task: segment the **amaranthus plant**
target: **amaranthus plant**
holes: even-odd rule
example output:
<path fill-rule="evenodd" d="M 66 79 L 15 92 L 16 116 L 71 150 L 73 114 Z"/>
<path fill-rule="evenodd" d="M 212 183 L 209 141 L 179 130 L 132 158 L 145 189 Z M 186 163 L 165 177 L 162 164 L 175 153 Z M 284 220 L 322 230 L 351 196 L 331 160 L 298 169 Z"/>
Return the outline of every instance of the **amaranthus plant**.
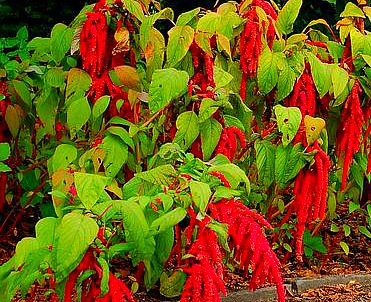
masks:
<path fill-rule="evenodd" d="M 334 31 L 323 19 L 311 21 L 302 33 L 293 33 L 293 25 L 300 12 L 302 0 L 289 0 L 281 9 L 272 2 L 261 0 L 222 3 L 211 12 L 198 7 L 175 18 L 172 9 L 159 7 L 156 1 L 102 1 L 84 8 L 70 25 L 56 24 L 48 38 L 35 38 L 28 42 L 27 29 L 21 29 L 15 38 L 1 40 L 0 75 L 0 162 L 0 210 L 3 218 L 0 231 L 12 232 L 25 214 L 32 209 L 42 217 L 35 227 L 35 237 L 24 238 L 18 243 L 14 256 L 0 267 L 1 301 L 9 301 L 19 292 L 25 296 L 34 283 L 46 284 L 50 301 L 134 301 L 137 288 L 149 290 L 157 286 L 164 297 L 180 297 L 181 301 L 220 301 L 220 295 L 227 295 L 225 280 L 228 266 L 238 268 L 249 281 L 249 289 L 256 289 L 268 281 L 276 284 L 279 302 L 286 300 L 279 262 L 288 260 L 294 250 L 296 261 L 302 261 L 307 239 L 318 235 L 325 219 L 334 217 L 337 197 L 358 203 L 370 170 L 370 98 L 371 38 L 363 23 L 370 10 L 368 6 L 348 3 Z M 128 264 L 129 278 L 119 275 L 117 261 Z M 159 20 L 169 20 L 172 25 L 168 32 L 158 29 Z M 368 226 L 360 226 L 360 233 L 369 236 Z M 330 36 L 320 32 L 319 27 L 326 28 Z M 287 254 L 280 260 L 284 248 Z"/>

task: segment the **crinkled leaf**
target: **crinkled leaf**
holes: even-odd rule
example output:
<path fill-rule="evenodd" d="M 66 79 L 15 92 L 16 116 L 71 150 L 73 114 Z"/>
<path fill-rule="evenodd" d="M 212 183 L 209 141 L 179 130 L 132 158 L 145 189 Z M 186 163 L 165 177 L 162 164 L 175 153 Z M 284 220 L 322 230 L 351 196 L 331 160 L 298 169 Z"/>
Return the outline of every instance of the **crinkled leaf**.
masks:
<path fill-rule="evenodd" d="M 177 297 L 182 293 L 187 276 L 184 272 L 180 270 L 176 270 L 169 278 L 166 273 L 167 272 L 163 272 L 160 279 L 160 288 L 159 290 L 162 295 L 168 298 L 173 298 Z"/>
<path fill-rule="evenodd" d="M 167 186 L 171 184 L 176 176 L 176 172 L 173 166 L 171 165 L 163 165 L 147 171 L 137 173 L 135 176 L 148 182 L 153 184 L 160 185 L 165 185 Z"/>

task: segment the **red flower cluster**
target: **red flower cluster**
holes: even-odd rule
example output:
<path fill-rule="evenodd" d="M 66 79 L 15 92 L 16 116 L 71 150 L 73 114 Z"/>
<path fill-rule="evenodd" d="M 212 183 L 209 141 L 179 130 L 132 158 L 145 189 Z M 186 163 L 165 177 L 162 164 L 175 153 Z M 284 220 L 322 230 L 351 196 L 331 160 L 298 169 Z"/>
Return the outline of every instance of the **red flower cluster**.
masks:
<path fill-rule="evenodd" d="M 111 79 L 108 71 L 116 66 L 125 64 L 125 53 L 114 54 L 114 50 L 117 44 L 114 38 L 114 31 L 111 30 L 106 21 L 106 13 L 112 14 L 116 13 L 106 3 L 106 1 L 100 1 L 94 7 L 94 12 L 87 12 L 87 19 L 83 26 L 80 37 L 80 51 L 84 70 L 88 72 L 92 79 L 92 84 L 88 92 L 88 98 L 94 103 L 102 96 L 108 94 L 112 97 L 109 108 L 109 116 L 119 115 L 133 122 L 133 112 L 128 100 L 128 93 L 123 91 L 120 87 L 114 84 Z M 116 107 L 116 102 L 121 99 L 125 100 L 119 112 Z M 119 20 L 116 25 L 116 30 L 121 30 L 123 21 Z M 129 60 L 135 64 L 135 60 Z"/>
<path fill-rule="evenodd" d="M 309 169 L 305 169 L 301 170 L 295 180 L 294 193 L 295 197 L 293 205 L 296 212 L 298 221 L 297 224 L 295 251 L 297 260 L 301 262 L 302 261 L 303 247 L 303 236 L 307 222 L 309 224 L 317 219 L 317 218 L 324 219 L 326 213 L 327 201 L 328 179 L 328 175 L 331 164 L 329 157 L 320 147 L 317 141 L 313 145 L 308 147 L 308 152 L 317 151 L 314 157 L 314 165 Z"/>
<path fill-rule="evenodd" d="M 237 138 L 238 138 L 240 149 L 242 149 L 246 147 L 246 139 L 245 135 L 240 128 L 239 128 L 235 126 L 231 126 L 229 127 L 225 127 L 222 132 L 219 142 L 215 150 L 215 154 L 223 154 L 231 161 L 234 159 L 237 154 L 238 145 Z"/>
<path fill-rule="evenodd" d="M 336 144 L 336 154 L 343 162 L 343 168 L 341 190 L 345 190 L 346 182 L 353 157 L 360 149 L 361 140 L 360 140 L 362 133 L 364 120 L 360 102 L 360 98 L 362 94 L 362 90 L 360 85 L 357 80 L 345 102 L 341 116 L 341 121 L 337 129 Z"/>
<path fill-rule="evenodd" d="M 200 302 L 204 301 L 213 302 L 217 302 L 221 301 L 220 294 L 226 295 L 226 291 L 223 279 L 223 256 L 218 243 L 218 239 L 216 234 L 212 229 L 207 228 L 207 224 L 210 222 L 210 218 L 205 218 L 200 222 L 198 221 L 199 230 L 198 231 L 197 238 L 191 246 L 188 252 L 196 257 L 190 261 L 193 263 L 188 267 L 183 268 L 183 271 L 189 275 L 186 281 L 180 301 L 183 302 Z"/>
<path fill-rule="evenodd" d="M 72 302 L 72 296 L 77 280 L 81 273 L 87 270 L 95 270 L 99 278 L 98 280 L 89 280 L 92 278 L 89 278 L 83 281 L 81 296 L 81 301 L 84 302 L 135 302 L 131 292 L 122 280 L 119 279 L 110 272 L 109 275 L 109 292 L 103 297 L 99 297 L 101 292 L 100 287 L 100 281 L 102 277 L 102 269 L 98 264 L 92 249 L 89 249 L 80 263 L 75 270 L 71 272 L 65 286 L 64 295 L 64 302 Z"/>
<path fill-rule="evenodd" d="M 273 21 L 277 19 L 277 14 L 269 2 L 262 0 L 254 0 L 250 5 L 250 9 L 243 14 L 243 18 L 247 19 L 240 39 L 240 65 L 243 73 L 240 93 L 242 100 L 246 100 L 246 86 L 247 78 L 252 78 L 256 76 L 258 64 L 258 59 L 262 50 L 262 38 L 264 29 L 267 25 L 265 21 L 261 22 L 260 21 L 255 7 L 261 7 L 268 16 L 269 21 L 266 38 L 269 47 L 272 47 L 275 36 L 275 31 Z"/>
<path fill-rule="evenodd" d="M 206 98 L 214 98 L 214 92 L 209 88 L 215 88 L 214 75 L 214 58 L 210 55 L 206 53 L 194 42 L 190 46 L 191 55 L 192 53 L 193 65 L 195 70 L 193 78 L 190 81 L 188 87 L 188 94 L 192 97 L 193 93 L 194 88 L 197 95 Z"/>
<path fill-rule="evenodd" d="M 307 115 L 314 116 L 316 111 L 316 90 L 311 74 L 307 72 L 304 72 L 301 77 L 297 81 L 292 92 L 291 96 L 286 99 L 286 106 L 294 107 L 299 107 L 300 110 L 303 116 Z"/>
<path fill-rule="evenodd" d="M 250 284 L 250 289 L 255 289 L 267 280 L 276 284 L 278 296 L 280 302 L 285 301 L 285 292 L 280 269 L 280 261 L 270 247 L 269 243 L 264 235 L 262 231 L 262 227 L 273 229 L 263 217 L 247 208 L 244 204 L 234 199 L 229 200 L 223 199 L 217 203 L 210 205 L 211 215 L 213 218 L 228 225 L 228 232 L 231 238 L 229 244 L 231 249 L 234 250 L 234 257 L 240 264 L 240 268 L 243 269 L 246 277 L 249 273 L 250 266 L 252 270 L 252 276 Z"/>

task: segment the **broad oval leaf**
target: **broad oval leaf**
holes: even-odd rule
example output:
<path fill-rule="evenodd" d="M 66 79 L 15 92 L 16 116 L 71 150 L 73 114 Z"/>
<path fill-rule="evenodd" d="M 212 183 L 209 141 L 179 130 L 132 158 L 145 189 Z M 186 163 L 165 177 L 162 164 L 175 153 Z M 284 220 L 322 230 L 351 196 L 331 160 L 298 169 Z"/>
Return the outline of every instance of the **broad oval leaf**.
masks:
<path fill-rule="evenodd" d="M 155 250 L 155 242 L 153 236 L 148 236 L 149 230 L 148 224 L 142 209 L 138 203 L 136 202 L 137 198 L 135 197 L 125 201 L 117 201 L 113 202 L 113 208 L 122 218 L 124 223 L 126 242 L 133 242 L 135 248 L 132 252 L 132 261 L 134 265 L 143 260 L 151 258 Z"/>
<path fill-rule="evenodd" d="M 69 164 L 76 160 L 77 156 L 77 150 L 73 145 L 65 144 L 60 144 L 55 150 L 54 154 L 51 159 L 53 171 L 49 171 L 50 175 L 53 172 L 63 169 L 66 169 Z"/>
<path fill-rule="evenodd" d="M 13 80 L 12 83 L 16 92 L 25 104 L 30 107 L 32 106 L 32 100 L 30 92 L 30 90 L 24 82 L 16 80 Z"/>
<path fill-rule="evenodd" d="M 153 232 L 157 233 L 162 232 L 177 225 L 180 221 L 182 221 L 187 214 L 187 211 L 183 208 L 177 208 L 163 215 L 156 219 L 151 223 L 150 230 Z"/>
<path fill-rule="evenodd" d="M 149 97 L 148 101 L 151 112 L 154 113 L 161 110 L 165 107 L 174 99 L 186 93 L 188 85 L 189 77 L 188 73 L 184 71 L 179 71 L 173 68 L 165 69 L 155 70 L 152 76 L 152 81 L 150 85 L 149 92 Z"/>
<path fill-rule="evenodd" d="M 71 133 L 71 136 L 74 137 L 79 130 L 87 123 L 90 117 L 91 113 L 91 109 L 87 98 L 83 96 L 83 98 L 77 100 L 70 104 L 70 105 L 67 110 L 67 124 Z"/>
<path fill-rule="evenodd" d="M 191 111 L 187 111 L 180 114 L 177 119 L 176 124 L 177 131 L 175 136 L 173 142 L 178 144 L 184 151 L 188 149 L 191 145 L 197 138 L 199 134 L 199 121 L 198 117 L 195 112 Z"/>
<path fill-rule="evenodd" d="M 332 75 L 332 82 L 334 89 L 334 96 L 336 99 L 340 95 L 341 95 L 344 90 L 347 86 L 349 79 L 349 75 L 347 71 L 339 66 L 335 65 L 333 67 L 331 77 Z"/>
<path fill-rule="evenodd" d="M 282 9 L 279 13 L 277 18 L 276 25 L 279 31 L 283 34 L 290 34 L 293 30 L 293 25 L 297 18 L 301 7 L 302 5 L 302 0 L 289 0 Z"/>
<path fill-rule="evenodd" d="M 133 67 L 127 65 L 124 65 L 120 66 L 114 67 L 114 72 L 124 87 L 140 92 L 141 92 L 141 83 L 139 75 L 137 70 Z"/>
<path fill-rule="evenodd" d="M 304 118 L 304 122 L 306 129 L 306 136 L 308 145 L 310 145 L 314 143 L 320 136 L 323 129 L 324 129 L 326 124 L 324 120 L 320 118 L 314 118 L 308 115 L 307 114 Z"/>
<path fill-rule="evenodd" d="M 189 184 L 192 196 L 192 199 L 195 204 L 199 209 L 202 214 L 205 214 L 205 211 L 210 199 L 211 195 L 212 195 L 211 190 L 209 185 L 205 183 L 197 181 L 191 181 Z"/>
<path fill-rule="evenodd" d="M 286 146 L 293 140 L 301 124 L 302 116 L 299 108 L 295 107 L 285 107 L 281 105 L 276 105 L 274 108 L 275 114 L 277 118 L 277 122 L 279 131 L 283 134 L 282 139 L 283 145 Z"/>
<path fill-rule="evenodd" d="M 100 175 L 84 173 L 78 172 L 74 172 L 74 181 L 77 192 L 77 194 L 85 208 L 89 210 L 92 208 L 99 199 L 99 198 L 104 192 L 104 190 L 108 182 L 108 178 Z"/>
<path fill-rule="evenodd" d="M 74 33 L 74 30 L 61 23 L 57 23 L 53 28 L 51 34 L 51 41 L 50 39 L 51 47 L 51 53 L 53 57 L 57 64 L 59 64 L 64 57 L 68 50 L 70 49 Z"/>
<path fill-rule="evenodd" d="M 265 94 L 269 93 L 276 85 L 278 81 L 279 75 L 279 71 L 277 61 L 277 59 L 270 49 L 266 47 L 259 58 L 259 63 L 257 71 L 257 76 L 259 88 L 262 93 Z"/>
<path fill-rule="evenodd" d="M 213 118 L 211 118 L 206 120 L 200 124 L 201 146 L 201 148 L 203 156 L 203 160 L 205 161 L 209 160 L 219 142 L 222 131 L 222 126 L 218 121 Z"/>
<path fill-rule="evenodd" d="M 275 148 L 271 142 L 264 140 L 255 142 L 256 162 L 258 172 L 258 178 L 259 182 L 267 188 L 273 183 L 275 174 Z"/>
<path fill-rule="evenodd" d="M 188 51 L 193 41 L 194 35 L 194 31 L 192 27 L 187 25 L 185 26 L 176 26 L 170 29 L 168 33 L 169 37 L 167 48 L 167 59 L 166 66 L 171 67 L 175 66 L 179 62 L 184 58 Z"/>
<path fill-rule="evenodd" d="M 106 111 L 110 102 L 111 97 L 107 95 L 104 95 L 97 100 L 93 106 L 92 113 L 93 118 L 97 119 L 99 117 Z"/>
<path fill-rule="evenodd" d="M 55 249 L 56 271 L 56 281 L 60 282 L 66 278 L 69 274 L 80 262 L 88 248 L 93 242 L 97 235 L 99 227 L 94 219 L 77 212 L 72 212 L 65 215 L 56 231 L 57 239 L 57 245 Z"/>

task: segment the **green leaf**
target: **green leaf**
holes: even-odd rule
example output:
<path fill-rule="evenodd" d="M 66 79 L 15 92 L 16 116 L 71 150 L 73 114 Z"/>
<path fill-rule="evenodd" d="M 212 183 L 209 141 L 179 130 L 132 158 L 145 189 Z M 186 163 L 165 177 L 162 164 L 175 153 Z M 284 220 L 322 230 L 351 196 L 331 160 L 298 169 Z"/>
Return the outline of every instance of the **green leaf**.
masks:
<path fill-rule="evenodd" d="M 107 95 L 100 97 L 95 103 L 93 106 L 92 113 L 94 119 L 96 119 L 102 115 L 106 110 L 107 109 L 110 102 L 110 99 L 111 97 Z"/>
<path fill-rule="evenodd" d="M 52 160 L 52 164 L 53 172 L 63 169 L 67 168 L 69 164 L 76 160 L 77 156 L 77 150 L 74 146 L 67 144 L 62 144 L 57 147 L 51 159 Z M 51 171 L 48 173 L 52 173 Z"/>
<path fill-rule="evenodd" d="M 350 235 L 351 231 L 351 229 L 349 225 L 344 224 L 343 227 L 344 234 L 346 237 Z"/>
<path fill-rule="evenodd" d="M 154 113 L 161 110 L 165 107 L 174 99 L 179 97 L 184 94 L 187 90 L 188 85 L 189 77 L 188 73 L 184 71 L 179 71 L 173 68 L 165 69 L 155 70 L 152 76 L 152 81 L 150 85 L 149 92 L 149 97 L 148 101 L 151 112 Z"/>
<path fill-rule="evenodd" d="M 103 142 L 99 147 L 105 150 L 105 155 L 103 165 L 105 169 L 105 173 L 107 177 L 113 178 L 119 173 L 123 165 L 127 162 L 128 156 L 128 146 L 122 140 L 122 139 L 116 136 L 106 132 L 106 136 L 103 141 Z"/>
<path fill-rule="evenodd" d="M 182 112 L 178 117 L 176 121 L 176 125 L 177 131 L 175 136 L 173 142 L 178 144 L 184 151 L 188 149 L 197 138 L 200 132 L 199 127 L 199 121 L 198 117 L 195 112 L 191 111 Z"/>
<path fill-rule="evenodd" d="M 59 67 L 52 67 L 54 68 L 50 68 L 45 75 L 45 76 L 44 80 L 46 84 L 52 87 L 58 88 L 62 88 L 64 86 L 65 82 L 65 72 Z"/>
<path fill-rule="evenodd" d="M 199 31 L 213 34 L 217 32 L 221 25 L 222 16 L 214 12 L 209 12 L 206 14 L 201 18 L 200 19 L 197 24 L 196 30 Z"/>
<path fill-rule="evenodd" d="M 95 220 L 80 213 L 72 212 L 65 215 L 56 231 L 57 237 L 57 245 L 55 249 L 56 271 L 56 281 L 60 282 L 67 277 L 72 270 L 78 265 L 91 243 L 92 244 L 98 233 L 99 228 Z"/>
<path fill-rule="evenodd" d="M 17 269 L 24 264 L 29 254 L 39 249 L 40 247 L 39 242 L 36 238 L 30 237 L 26 237 L 17 243 L 14 259 L 14 265 Z"/>
<path fill-rule="evenodd" d="M 161 216 L 153 221 L 150 227 L 150 231 L 157 233 L 162 232 L 168 229 L 173 227 L 183 220 L 186 215 L 187 215 L 187 211 L 183 208 L 177 208 Z"/>
<path fill-rule="evenodd" d="M 137 69 L 133 67 L 126 65 L 122 65 L 120 66 L 116 66 L 110 73 L 111 78 L 114 82 L 116 78 L 118 83 L 118 85 L 123 86 L 129 89 L 131 89 L 135 91 L 140 92 L 142 91 L 141 84 L 140 76 Z"/>
<path fill-rule="evenodd" d="M 216 89 L 221 88 L 226 86 L 233 80 L 233 76 L 229 73 L 223 70 L 223 69 L 216 66 L 214 66 L 214 78 L 216 87 L 215 87 Z"/>
<path fill-rule="evenodd" d="M 276 57 L 268 47 L 266 47 L 259 58 L 259 63 L 257 71 L 257 75 L 258 83 L 260 91 L 264 94 L 268 94 L 276 85 L 278 81 L 279 75 L 279 71 Z"/>
<path fill-rule="evenodd" d="M 351 2 L 348 2 L 345 7 L 344 11 L 340 14 L 340 17 L 344 18 L 347 17 L 356 17 L 365 18 L 365 16 L 361 8 L 358 7 L 358 6 Z"/>
<path fill-rule="evenodd" d="M 100 282 L 100 297 L 102 297 L 106 295 L 109 291 L 110 290 L 109 285 L 109 281 L 110 273 L 109 266 L 106 260 L 102 257 L 98 257 L 97 260 L 97 261 L 102 270 L 102 276 Z"/>
<path fill-rule="evenodd" d="M 5 118 L 5 120 L 11 133 L 13 137 L 17 137 L 21 124 L 21 115 L 19 111 L 16 107 L 12 105 L 8 105 L 6 109 Z"/>
<path fill-rule="evenodd" d="M 184 26 L 188 24 L 192 19 L 198 15 L 201 9 L 199 7 L 189 11 L 185 12 L 180 15 L 179 16 L 176 23 L 177 26 Z"/>
<path fill-rule="evenodd" d="M 176 172 L 173 166 L 171 165 L 163 165 L 147 171 L 136 173 L 135 176 L 148 182 L 154 184 L 161 186 L 161 185 L 165 185 L 167 186 L 171 184 L 176 176 Z"/>
<path fill-rule="evenodd" d="M 222 126 L 218 121 L 213 118 L 211 118 L 206 120 L 200 124 L 201 146 L 203 156 L 203 160 L 205 161 L 209 160 L 219 142 L 222 131 Z"/>
<path fill-rule="evenodd" d="M 300 126 L 302 120 L 302 116 L 299 108 L 295 107 L 286 107 L 279 105 L 274 106 L 274 111 L 277 118 L 277 122 L 279 131 L 283 134 L 282 137 L 283 146 L 287 146 L 294 138 Z"/>
<path fill-rule="evenodd" d="M 0 143 L 0 161 L 3 161 L 9 158 L 10 154 L 10 148 L 9 143 Z"/>
<path fill-rule="evenodd" d="M 284 249 L 290 252 L 292 252 L 292 248 L 291 247 L 288 243 L 284 243 L 283 248 L 284 246 Z"/>
<path fill-rule="evenodd" d="M 135 149 L 134 142 L 128 131 L 121 127 L 116 126 L 112 126 L 108 128 L 107 131 L 113 135 L 120 137 L 123 142 L 129 146 L 134 150 Z"/>
<path fill-rule="evenodd" d="M 138 20 L 142 22 L 144 20 L 145 16 L 143 12 L 142 8 L 139 2 L 134 0 L 122 0 L 126 8 L 129 12 L 130 13 L 135 16 Z"/>
<path fill-rule="evenodd" d="M 331 72 L 329 72 L 329 66 L 321 62 L 314 54 L 310 53 L 308 53 L 308 59 L 311 67 L 312 75 L 316 88 L 319 93 L 321 98 L 328 92 L 330 88 L 332 83 Z"/>
<path fill-rule="evenodd" d="M 77 100 L 70 104 L 70 105 L 67 110 L 67 124 L 71 133 L 71 136 L 74 137 L 79 130 L 87 123 L 90 117 L 91 113 L 91 109 L 87 97 L 83 97 L 83 98 Z"/>
<path fill-rule="evenodd" d="M 57 218 L 51 217 L 47 217 L 38 221 L 35 227 L 37 241 L 39 242 L 40 248 L 49 248 L 49 247 L 54 245 L 55 237 L 55 231 L 59 222 Z"/>
<path fill-rule="evenodd" d="M 180 270 L 176 270 L 169 278 L 166 273 L 167 272 L 163 272 L 160 279 L 160 294 L 168 298 L 174 298 L 180 296 L 183 290 L 184 286 L 187 276 L 184 272 Z"/>
<path fill-rule="evenodd" d="M 146 49 L 148 43 L 152 41 L 153 36 L 151 34 L 153 33 L 152 28 L 153 30 L 153 26 L 157 20 L 162 19 L 166 19 L 173 20 L 174 16 L 174 11 L 170 8 L 165 8 L 160 11 L 160 12 L 150 15 L 143 19 L 143 21 L 140 27 L 140 40 L 139 38 L 140 43 L 140 47 L 144 50 Z"/>
<path fill-rule="evenodd" d="M 331 232 L 335 232 L 335 233 L 339 231 L 339 228 L 336 224 L 332 223 L 330 229 Z"/>
<path fill-rule="evenodd" d="M 32 106 L 32 100 L 30 92 L 30 90 L 24 82 L 16 80 L 13 80 L 12 83 L 16 92 L 25 104 L 30 107 Z"/>
<path fill-rule="evenodd" d="M 320 252 L 323 254 L 325 254 L 327 253 L 327 249 L 325 245 L 323 244 L 322 237 L 318 235 L 316 236 L 312 236 L 309 231 L 306 230 L 303 237 L 303 241 L 305 245 L 313 250 Z"/>
<path fill-rule="evenodd" d="M 0 172 L 9 172 L 13 170 L 7 165 L 3 163 L 0 163 Z"/>
<path fill-rule="evenodd" d="M 198 207 L 202 214 L 205 214 L 205 211 L 212 193 L 209 185 L 205 183 L 197 181 L 191 181 L 189 184 L 192 196 L 192 199 L 196 206 Z"/>
<path fill-rule="evenodd" d="M 192 27 L 187 25 L 185 26 L 176 26 L 171 28 L 168 33 L 169 39 L 167 47 L 167 58 L 166 67 L 173 67 L 184 58 L 188 51 L 193 41 L 194 35 L 194 31 Z"/>
<path fill-rule="evenodd" d="M 234 164 L 228 163 L 223 163 L 222 161 L 222 163 L 218 165 L 214 165 L 209 168 L 208 173 L 213 171 L 217 171 L 222 173 L 226 178 L 231 186 L 232 189 L 236 189 L 241 182 L 245 184 L 246 186 L 246 191 L 249 195 L 250 193 L 250 182 L 246 174 L 241 168 Z M 213 160 L 218 158 L 218 155 L 213 159 Z"/>
<path fill-rule="evenodd" d="M 348 72 L 339 66 L 335 65 L 333 67 L 331 77 L 332 75 L 332 82 L 334 89 L 334 98 L 338 98 L 345 89 L 347 86 L 349 80 L 349 76 Z"/>
<path fill-rule="evenodd" d="M 303 147 L 299 143 L 294 146 L 289 145 L 285 147 L 281 145 L 277 147 L 275 155 L 275 179 L 279 187 L 283 189 L 287 186 L 289 181 L 296 177 L 302 168 L 306 165 L 307 161 L 305 160 L 304 151 Z"/>
<path fill-rule="evenodd" d="M 84 70 L 76 68 L 72 68 L 68 73 L 66 91 L 66 97 L 68 100 L 72 97 L 74 97 L 73 100 L 84 97 L 86 92 L 89 88 L 92 82 L 92 80 L 89 75 L 89 74 L 84 71 Z"/>
<path fill-rule="evenodd" d="M 369 230 L 364 226 L 358 226 L 358 228 L 361 234 L 362 234 L 371 239 L 371 234 Z"/>
<path fill-rule="evenodd" d="M 256 162 L 258 171 L 258 176 L 259 182 L 267 188 L 273 183 L 275 174 L 275 149 L 272 143 L 263 139 L 262 141 L 255 141 Z"/>
<path fill-rule="evenodd" d="M 352 201 L 350 201 L 349 204 L 349 214 L 350 214 L 359 209 L 360 209 L 360 204 L 358 203 L 356 203 Z"/>
<path fill-rule="evenodd" d="M 293 30 L 293 26 L 298 16 L 300 9 L 302 5 L 302 0 L 289 0 L 282 9 L 279 13 L 277 18 L 276 25 L 279 31 L 283 34 L 290 34 Z"/>
<path fill-rule="evenodd" d="M 350 250 L 348 244 L 343 241 L 340 241 L 339 245 L 340 245 L 346 255 L 348 255 Z"/>
<path fill-rule="evenodd" d="M 51 34 L 51 41 L 50 39 L 51 47 L 51 53 L 53 57 L 57 64 L 59 64 L 66 54 L 69 49 L 70 49 L 74 33 L 74 30 L 61 23 L 57 23 L 53 28 Z"/>
<path fill-rule="evenodd" d="M 290 64 L 285 64 L 285 65 L 284 69 L 280 72 L 277 85 L 277 93 L 276 98 L 278 101 L 282 100 L 288 96 L 292 91 L 295 84 L 296 78 L 296 74 L 294 70 L 288 65 Z"/>
<path fill-rule="evenodd" d="M 223 247 L 226 251 L 230 252 L 230 249 L 228 243 L 228 236 L 229 238 L 228 229 L 228 225 L 220 223 L 214 220 L 208 224 L 207 227 L 214 231 L 217 234 L 218 240 L 219 245 Z"/>
<path fill-rule="evenodd" d="M 133 242 L 135 248 L 132 252 L 132 261 L 134 266 L 145 259 L 151 259 L 152 256 L 155 250 L 155 242 L 153 236 L 149 236 L 149 228 L 145 217 L 142 209 L 138 203 L 136 203 L 136 197 L 135 197 L 125 201 L 119 201 L 113 202 L 113 208 L 123 219 L 125 232 L 126 242 Z"/>
<path fill-rule="evenodd" d="M 104 192 L 104 190 L 108 182 L 108 178 L 100 175 L 84 173 L 78 172 L 74 172 L 74 181 L 77 192 L 77 194 L 85 208 L 89 210 L 92 208 L 99 199 L 99 198 Z"/>

